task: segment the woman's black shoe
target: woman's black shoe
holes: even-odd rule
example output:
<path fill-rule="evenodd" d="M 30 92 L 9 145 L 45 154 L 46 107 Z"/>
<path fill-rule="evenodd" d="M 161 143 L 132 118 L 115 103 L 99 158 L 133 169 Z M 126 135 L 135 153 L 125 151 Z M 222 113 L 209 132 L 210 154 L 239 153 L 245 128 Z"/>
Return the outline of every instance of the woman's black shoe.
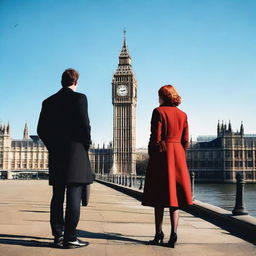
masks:
<path fill-rule="evenodd" d="M 149 241 L 150 246 L 151 245 L 156 245 L 164 243 L 163 242 L 164 237 L 164 233 L 161 231 L 160 233 L 155 235 L 154 239 Z"/>
<path fill-rule="evenodd" d="M 169 240 L 167 244 L 168 247 L 174 248 L 175 246 L 175 244 L 177 240 L 177 233 L 172 233 Z"/>

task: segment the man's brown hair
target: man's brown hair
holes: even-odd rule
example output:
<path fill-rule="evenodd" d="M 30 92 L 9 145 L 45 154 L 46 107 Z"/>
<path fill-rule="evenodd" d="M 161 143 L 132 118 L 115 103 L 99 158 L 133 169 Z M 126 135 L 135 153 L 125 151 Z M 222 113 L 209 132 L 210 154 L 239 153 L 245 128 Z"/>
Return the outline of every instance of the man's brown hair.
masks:
<path fill-rule="evenodd" d="M 73 84 L 78 80 L 79 76 L 79 73 L 74 69 L 70 68 L 68 69 L 67 69 L 63 72 L 62 77 L 61 83 L 63 87 L 67 86 L 71 86 Z"/>

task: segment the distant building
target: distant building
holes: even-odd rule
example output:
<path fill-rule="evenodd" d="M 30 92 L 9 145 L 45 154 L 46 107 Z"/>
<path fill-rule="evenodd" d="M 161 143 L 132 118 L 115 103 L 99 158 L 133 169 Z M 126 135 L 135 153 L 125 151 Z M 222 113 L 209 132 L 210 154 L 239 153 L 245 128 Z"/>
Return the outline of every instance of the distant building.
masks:
<path fill-rule="evenodd" d="M 187 151 L 187 163 L 190 171 L 195 172 L 195 180 L 200 181 L 211 181 L 232 182 L 236 182 L 235 176 L 238 171 L 243 173 L 244 177 L 247 182 L 256 182 L 256 134 L 244 134 L 244 127 L 241 122 L 240 131 L 233 132 L 230 120 L 228 126 L 222 122 L 221 125 L 218 121 L 217 128 L 217 137 L 211 136 L 206 136 L 204 141 L 202 136 L 200 136 L 197 142 L 190 141 L 190 145 Z M 214 139 L 208 139 L 212 137 Z"/>
<path fill-rule="evenodd" d="M 104 143 L 102 148 L 100 148 L 99 143 L 97 147 L 95 147 L 95 144 L 93 144 L 89 151 L 89 157 L 92 169 L 93 169 L 95 173 L 105 174 L 110 172 L 111 167 L 112 169 L 113 161 L 113 151 L 112 145 L 111 141 L 107 147 L 106 148 Z"/>
<path fill-rule="evenodd" d="M 12 139 L 11 137 L 10 126 L 8 122 L 8 125 L 4 125 L 0 124 L 0 178 L 5 179 L 15 178 L 18 172 L 22 171 L 31 172 L 31 176 L 35 174 L 32 170 L 36 170 L 38 174 L 38 172 L 42 172 L 42 176 L 48 168 L 48 152 L 42 141 L 40 140 L 38 136 L 29 136 L 28 131 L 27 122 L 25 126 L 22 140 Z"/>
<path fill-rule="evenodd" d="M 47 178 L 48 174 L 48 151 L 44 144 L 41 140 L 37 135 L 30 135 L 29 137 L 27 122 L 25 125 L 23 133 L 23 139 L 18 140 L 11 138 L 10 126 L 8 122 L 8 125 L 4 125 L 0 124 L 0 179 L 31 178 L 40 178 L 42 177 Z M 113 164 L 113 155 L 112 142 L 106 148 L 104 143 L 102 148 L 96 147 L 94 143 L 89 150 L 89 157 L 92 169 L 97 173 L 109 173 L 110 170 Z"/>
<path fill-rule="evenodd" d="M 205 142 L 210 141 L 216 138 L 216 136 L 208 135 L 202 135 L 197 137 L 197 142 Z"/>

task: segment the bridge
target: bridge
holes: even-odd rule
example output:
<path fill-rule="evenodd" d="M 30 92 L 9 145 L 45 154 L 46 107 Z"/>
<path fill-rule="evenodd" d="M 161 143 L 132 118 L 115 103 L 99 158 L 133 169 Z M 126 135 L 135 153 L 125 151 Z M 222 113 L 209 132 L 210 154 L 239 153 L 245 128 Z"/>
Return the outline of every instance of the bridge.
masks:
<path fill-rule="evenodd" d="M 51 196 L 51 188 L 46 180 L 0 180 L 0 256 L 16 255 L 20 256 L 41 255 L 53 256 L 60 255 L 109 255 L 113 256 L 128 255 L 158 255 L 204 255 L 256 255 L 256 249 L 255 244 L 244 239 L 200 217 L 185 211 L 180 211 L 180 220 L 178 228 L 178 240 L 175 248 L 169 248 L 162 246 L 155 246 L 147 245 L 147 241 L 153 238 L 154 232 L 154 217 L 152 207 L 143 207 L 138 200 L 101 182 L 96 182 L 91 185 L 91 196 L 89 205 L 85 207 L 81 206 L 80 221 L 77 228 L 79 237 L 91 243 L 88 247 L 70 250 L 57 249 L 50 246 L 53 241 L 49 221 L 49 207 Z M 169 216 L 167 208 L 164 219 L 164 231 L 166 235 L 165 242 L 167 242 L 170 228 Z"/>

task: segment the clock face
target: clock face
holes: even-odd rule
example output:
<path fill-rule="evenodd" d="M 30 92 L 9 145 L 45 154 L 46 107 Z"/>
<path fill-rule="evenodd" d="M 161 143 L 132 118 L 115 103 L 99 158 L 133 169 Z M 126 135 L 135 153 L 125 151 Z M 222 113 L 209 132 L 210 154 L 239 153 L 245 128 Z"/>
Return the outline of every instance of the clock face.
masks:
<path fill-rule="evenodd" d="M 127 96 L 128 92 L 128 87 L 125 85 L 119 85 L 117 88 L 117 95 L 120 96 Z"/>

